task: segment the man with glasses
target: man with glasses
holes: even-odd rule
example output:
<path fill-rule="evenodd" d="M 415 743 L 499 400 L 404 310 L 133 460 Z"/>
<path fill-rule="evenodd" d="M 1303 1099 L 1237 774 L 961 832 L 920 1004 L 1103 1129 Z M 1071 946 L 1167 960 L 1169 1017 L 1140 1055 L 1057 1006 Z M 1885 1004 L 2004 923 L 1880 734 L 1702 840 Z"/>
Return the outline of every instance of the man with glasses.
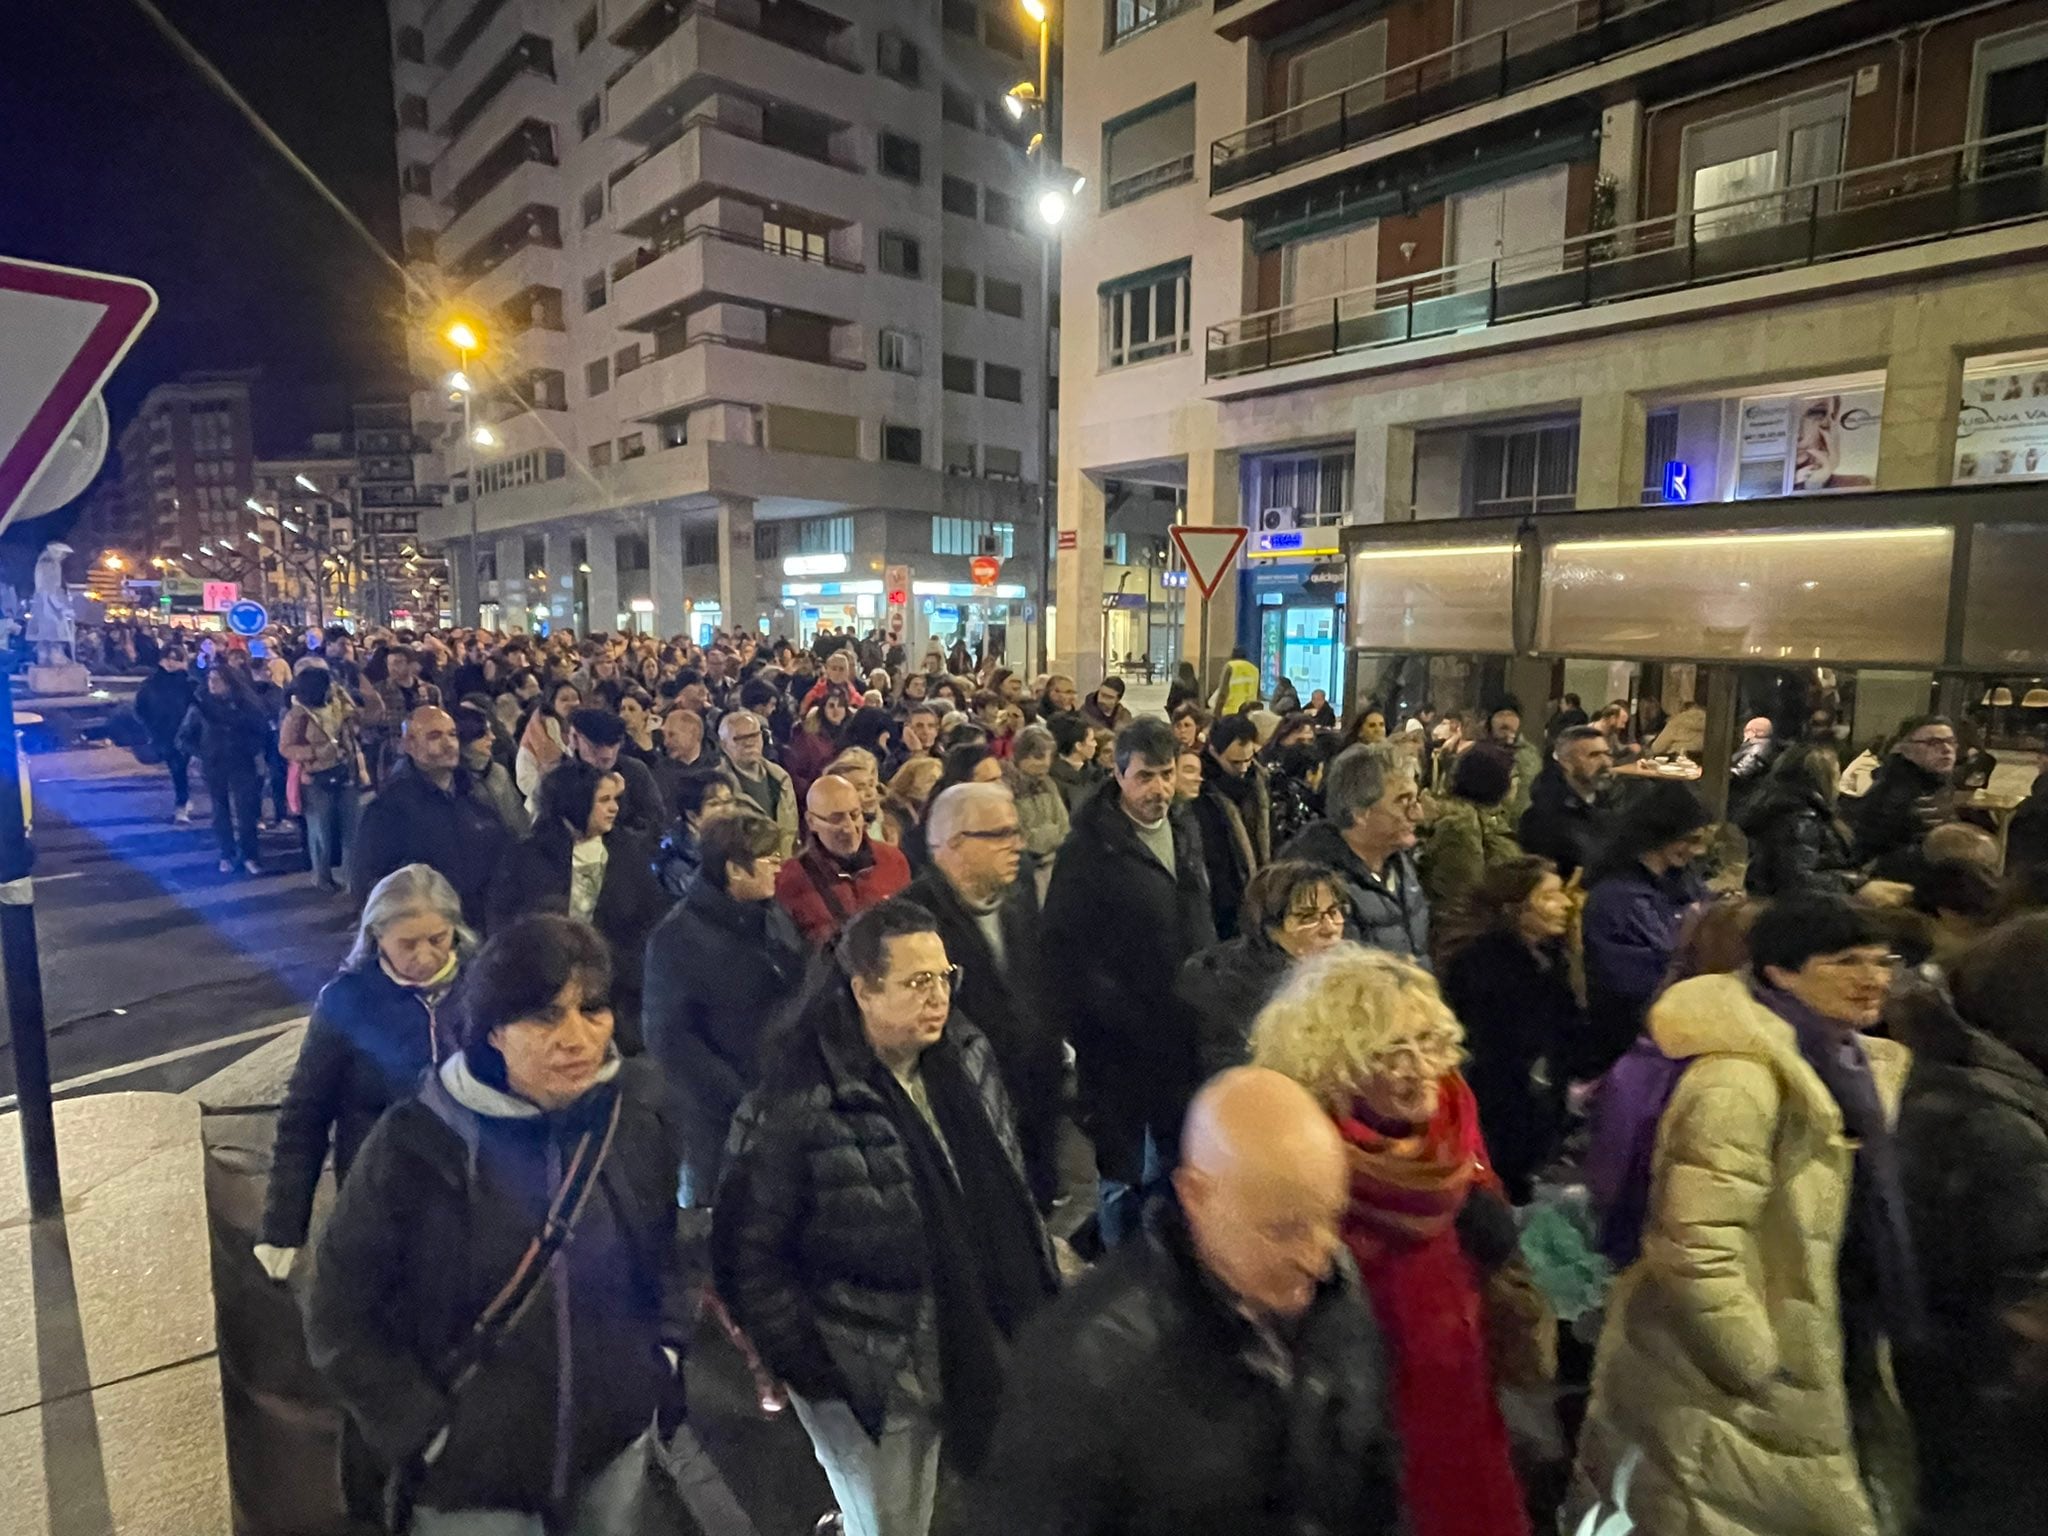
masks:
<path fill-rule="evenodd" d="M 1027 866 L 1018 810 L 1010 789 L 995 783 L 967 783 L 949 787 L 933 799 L 925 824 L 932 863 L 904 893 L 932 913 L 947 950 L 965 972 L 955 1003 L 958 1011 L 989 1038 L 1017 1113 L 1028 1178 L 1040 1211 L 1049 1211 L 1059 1190 L 1058 1159 L 1063 1063 L 1059 1030 L 1044 1003 L 1038 882 Z"/>
<path fill-rule="evenodd" d="M 800 854 L 784 864 L 776 883 L 776 898 L 812 946 L 823 948 L 858 914 L 903 891 L 911 880 L 907 858 L 893 846 L 871 840 L 859 790 L 846 778 L 827 773 L 812 785 L 805 805 L 810 833 Z"/>
<path fill-rule="evenodd" d="M 783 838 L 782 854 L 786 859 L 794 853 L 798 834 L 797 794 L 788 772 L 765 756 L 767 726 L 762 716 L 746 708 L 726 714 L 718 726 L 726 767 L 738 793 L 778 826 Z"/>
<path fill-rule="evenodd" d="M 1852 814 L 1856 835 L 1855 856 L 1858 863 L 1872 865 L 1876 878 L 1912 880 L 1921 844 L 1929 830 L 1955 818 L 1954 774 L 1960 745 L 1953 723 L 1945 716 L 1930 715 L 1911 718 L 1902 724 L 1891 751 L 1874 775 L 1869 792 L 1858 802 Z"/>
<path fill-rule="evenodd" d="M 930 912 L 899 898 L 855 916 L 838 944 L 835 984 L 816 993 L 737 1114 L 713 1219 L 712 1256 L 716 1288 L 771 1370 L 783 1381 L 836 1496 L 847 1536 L 924 1536 L 931 1525 L 942 1445 L 949 1468 L 970 1476 L 981 1468 L 1004 1385 L 1004 1364 L 1019 1329 L 1056 1293 L 1058 1281 L 1050 1243 L 1029 1197 L 1007 1097 L 989 1041 L 951 1009 L 960 977 Z"/>
<path fill-rule="evenodd" d="M 1420 816 L 1419 793 L 1414 779 L 1381 747 L 1360 745 L 1341 752 L 1327 768 L 1323 787 L 1326 819 L 1308 828 L 1280 852 L 1282 858 L 1307 860 L 1328 866 L 1341 877 L 1352 913 L 1346 933 L 1361 942 L 1410 959 L 1428 969 L 1430 909 L 1413 852 Z"/>

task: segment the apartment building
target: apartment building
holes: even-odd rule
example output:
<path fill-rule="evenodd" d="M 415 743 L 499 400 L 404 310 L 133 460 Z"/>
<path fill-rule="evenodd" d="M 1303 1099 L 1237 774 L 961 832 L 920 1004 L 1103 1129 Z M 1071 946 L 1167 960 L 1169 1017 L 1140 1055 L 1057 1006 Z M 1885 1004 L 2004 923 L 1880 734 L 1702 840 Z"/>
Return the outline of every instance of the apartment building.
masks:
<path fill-rule="evenodd" d="M 250 403 L 254 372 L 193 372 L 151 390 L 118 439 L 123 507 L 121 526 L 139 540 L 138 547 L 121 551 L 139 560 L 196 553 L 203 543 L 240 540 L 255 521 L 244 505 L 252 486 L 253 439 Z"/>
<path fill-rule="evenodd" d="M 469 362 L 474 420 L 493 441 L 467 441 L 448 393 L 423 387 L 413 414 L 449 495 L 420 519 L 421 535 L 447 548 L 460 611 L 493 624 L 704 633 L 726 626 L 807 637 L 819 627 L 897 627 L 911 643 L 958 634 L 1026 655 L 1036 620 L 1042 342 L 1041 247 L 1024 214 L 1030 178 L 1000 97 L 1035 61 L 1035 32 L 996 0 L 390 0 L 406 251 L 419 287 L 413 368 L 424 386 L 463 362 L 436 335 L 452 316 L 472 322 L 483 344 Z M 976 585 L 969 562 L 989 554 L 1002 562 L 994 584 Z"/>
<path fill-rule="evenodd" d="M 1775 687 L 1853 701 L 1859 738 L 1934 696 L 1952 705 L 2024 696 L 2048 664 L 2048 635 L 2018 573 L 2048 557 L 2048 304 L 2048 5 L 2039 0 L 1403 0 L 1335 6 L 1296 0 L 1072 0 L 1065 26 L 1065 159 L 1089 176 L 1095 199 L 1063 232 L 1064 312 L 1097 319 L 1064 332 L 1057 654 L 1096 674 L 1105 514 L 1133 483 L 1177 497 L 1189 523 L 1245 525 L 1248 559 L 1217 597 L 1213 627 L 1299 687 L 1468 707 L 1490 690 L 1705 700 L 1719 724 Z"/>
<path fill-rule="evenodd" d="M 419 519 L 442 505 L 448 497 L 447 483 L 433 479 L 440 462 L 416 432 L 410 403 L 403 401 L 368 401 L 351 406 L 348 445 L 354 460 L 354 566 L 363 575 L 362 607 L 370 615 L 427 624 L 440 622 L 452 599 L 448 564 L 442 553 L 422 540 Z"/>

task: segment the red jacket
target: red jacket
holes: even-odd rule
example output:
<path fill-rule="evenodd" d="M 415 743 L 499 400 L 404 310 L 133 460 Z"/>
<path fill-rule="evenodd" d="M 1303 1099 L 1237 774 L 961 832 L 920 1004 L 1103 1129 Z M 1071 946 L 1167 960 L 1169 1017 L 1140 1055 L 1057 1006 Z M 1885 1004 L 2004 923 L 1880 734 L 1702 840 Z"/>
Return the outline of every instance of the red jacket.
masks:
<path fill-rule="evenodd" d="M 842 862 L 810 838 L 799 856 L 784 863 L 776 881 L 776 898 L 811 944 L 822 947 L 855 915 L 905 890 L 912 878 L 906 857 L 894 847 L 867 838 L 851 860 Z"/>

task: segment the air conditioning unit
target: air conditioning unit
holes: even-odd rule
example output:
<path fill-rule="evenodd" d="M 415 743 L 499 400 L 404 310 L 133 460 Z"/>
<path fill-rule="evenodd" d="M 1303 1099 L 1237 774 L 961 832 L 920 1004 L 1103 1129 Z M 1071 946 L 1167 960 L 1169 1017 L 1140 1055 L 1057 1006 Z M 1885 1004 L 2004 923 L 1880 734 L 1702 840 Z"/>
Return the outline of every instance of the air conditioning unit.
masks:
<path fill-rule="evenodd" d="M 1258 530 L 1262 532 L 1270 532 L 1298 530 L 1302 525 L 1300 509 L 1292 506 L 1278 506 L 1264 509 L 1259 514 Z"/>

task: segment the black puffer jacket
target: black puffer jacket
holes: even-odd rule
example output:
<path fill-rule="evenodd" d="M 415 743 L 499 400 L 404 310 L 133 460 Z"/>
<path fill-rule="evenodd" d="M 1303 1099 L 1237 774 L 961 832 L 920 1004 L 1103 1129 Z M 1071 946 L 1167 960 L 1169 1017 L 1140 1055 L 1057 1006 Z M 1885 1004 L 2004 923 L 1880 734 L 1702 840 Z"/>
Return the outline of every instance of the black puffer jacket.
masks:
<path fill-rule="evenodd" d="M 1444 999 L 1464 1026 L 1470 1058 L 1463 1073 L 1479 1107 L 1482 1131 L 1495 1168 L 1515 1204 L 1526 1204 L 1533 1193 L 1533 1179 L 1553 1158 L 1562 1143 L 1569 1069 L 1583 1045 L 1587 1017 L 1571 986 L 1561 945 L 1540 957 L 1515 934 L 1486 932 L 1447 957 L 1439 972 Z"/>
<path fill-rule="evenodd" d="M 1280 852 L 1280 858 L 1323 864 L 1336 872 L 1352 912 L 1346 923 L 1346 937 L 1429 966 L 1430 907 L 1414 853 L 1405 851 L 1391 856 L 1381 876 L 1375 876 L 1344 841 L 1342 833 L 1333 821 L 1317 822 Z"/>
<path fill-rule="evenodd" d="M 1264 933 L 1243 934 L 1194 955 L 1182 967 L 1176 988 L 1181 1005 L 1195 1021 L 1199 1073 L 1202 1081 L 1250 1059 L 1248 1037 L 1258 1014 L 1281 984 L 1293 959 Z"/>
<path fill-rule="evenodd" d="M 425 1072 L 455 1048 L 448 1009 L 429 994 L 393 981 L 373 957 L 365 970 L 342 972 L 321 989 L 279 1113 L 263 1225 L 263 1241 L 279 1247 L 299 1247 L 306 1239 L 315 1190 L 332 1140 L 337 1183 L 344 1180 L 370 1131 L 389 1105 L 414 1094 Z"/>
<path fill-rule="evenodd" d="M 1897 753 L 1887 756 L 1876 770 L 1869 791 L 1857 802 L 1852 817 L 1856 837 L 1854 856 L 1858 864 L 1875 864 L 1874 873 L 1880 878 L 1912 878 L 1914 858 L 1928 830 L 1948 816 L 1954 799 L 1952 786 L 1940 774 L 1929 772 Z"/>
<path fill-rule="evenodd" d="M 177 732 L 176 747 L 201 760 L 209 783 L 224 784 L 229 779 L 256 775 L 272 728 L 255 696 L 217 695 L 202 687 L 195 695 L 185 720 Z"/>
<path fill-rule="evenodd" d="M 1144 1238 L 1124 1245 L 1036 1320 L 1022 1339 L 985 1477 L 972 1498 L 969 1528 L 987 1536 L 1389 1536 L 1400 1528 L 1397 1457 L 1386 1401 L 1386 1365 L 1379 1333 L 1346 1254 L 1293 1331 L 1293 1377 L 1285 1386 L 1256 1363 L 1262 1351 L 1258 1336 L 1194 1259 L 1184 1221 L 1170 1203 L 1153 1208 Z"/>
<path fill-rule="evenodd" d="M 912 1163 L 872 1074 L 883 1071 L 860 1035 L 858 1018 L 835 1017 L 828 1038 L 802 1020 L 734 1118 L 716 1203 L 711 1244 L 716 1289 L 771 1371 L 806 1399 L 844 1401 L 871 1435 L 878 1435 L 891 1408 L 935 1410 L 940 1402 L 938 1319 Z M 1010 1106 L 986 1038 L 955 1015 L 933 1052 L 953 1052 L 993 1126 L 1022 1192 L 1024 1173 Z M 1040 1252 L 1049 1285 L 1055 1269 L 1049 1243 Z"/>
<path fill-rule="evenodd" d="M 551 1496 L 556 1455 L 567 1449 L 569 1497 L 644 1432 L 678 1387 L 660 1346 L 682 1347 L 693 1308 L 677 1262 L 675 1180 L 679 1151 L 658 1070 L 629 1060 L 572 1106 L 550 1114 L 478 1079 L 460 1054 L 450 1057 L 420 1096 L 394 1107 L 367 1139 L 322 1238 L 306 1323 L 310 1356 L 385 1464 L 399 1467 L 418 1457 L 445 1427 L 450 1438 L 418 1484 L 418 1503 L 436 1509 L 568 1514 Z M 580 1136 L 589 1130 L 600 1140 L 615 1097 L 621 1112 L 610 1152 L 571 1241 L 526 1313 L 464 1390 L 451 1401 L 442 1364 L 517 1267 Z M 566 1449 L 555 1428 L 562 1410 L 574 1428 Z"/>
<path fill-rule="evenodd" d="M 1897 1131 L 1914 1245 L 1921 1268 L 1930 1322 L 1927 1351 L 1899 1359 L 1899 1383 L 1918 1438 L 1922 1522 L 1916 1529 L 1928 1536 L 1966 1536 L 2043 1531 L 2048 1514 L 2048 1380 L 2041 1329 L 2048 1326 L 2048 1012 L 2035 1001 L 2032 1018 L 1999 1020 L 2001 1039 L 1965 1020 L 1931 987 L 1918 987 L 1895 1000 L 1886 1017 L 1915 1054 Z M 2010 942 L 2010 931 L 1986 944 Z"/>
<path fill-rule="evenodd" d="M 1806 783 L 1780 776 L 1767 782 L 1739 823 L 1749 840 L 1749 862 L 1744 884 L 1750 894 L 1767 898 L 1811 889 L 1843 894 L 1861 883 L 1850 846 L 1831 807 L 1817 789 Z"/>

